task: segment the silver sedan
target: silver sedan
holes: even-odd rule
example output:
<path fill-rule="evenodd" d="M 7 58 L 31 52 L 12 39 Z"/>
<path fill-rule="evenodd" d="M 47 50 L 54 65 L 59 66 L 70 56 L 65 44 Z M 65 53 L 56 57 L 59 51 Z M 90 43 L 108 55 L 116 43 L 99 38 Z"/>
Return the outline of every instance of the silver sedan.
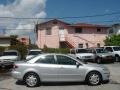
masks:
<path fill-rule="evenodd" d="M 27 86 L 31 87 L 35 87 L 40 85 L 42 81 L 43 82 L 77 82 L 84 81 L 88 83 L 86 84 L 93 85 L 98 85 L 104 81 L 109 81 L 110 72 L 109 71 L 105 66 L 92 64 L 85 64 L 81 62 L 75 58 L 67 55 L 61 54 L 42 54 L 40 55 L 39 55 L 26 61 L 20 62 L 15 63 L 14 66 L 12 73 L 12 75 L 15 79 L 19 80 L 23 80 L 26 84 Z"/>

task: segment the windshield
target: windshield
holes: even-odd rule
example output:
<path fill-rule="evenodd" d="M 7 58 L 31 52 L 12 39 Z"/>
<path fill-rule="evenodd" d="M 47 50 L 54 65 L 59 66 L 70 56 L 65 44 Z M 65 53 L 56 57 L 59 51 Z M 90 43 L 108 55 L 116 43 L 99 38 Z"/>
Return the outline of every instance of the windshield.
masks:
<path fill-rule="evenodd" d="M 96 49 L 96 52 L 99 53 L 108 53 L 106 50 L 101 48 L 102 49 Z"/>
<path fill-rule="evenodd" d="M 17 53 L 15 52 L 3 52 L 3 56 L 17 56 Z"/>
<path fill-rule="evenodd" d="M 120 47 L 113 47 L 114 51 L 120 51 Z"/>
<path fill-rule="evenodd" d="M 88 50 L 84 49 L 77 49 L 77 53 L 88 53 Z"/>
<path fill-rule="evenodd" d="M 30 55 L 36 55 L 41 54 L 41 51 L 31 51 L 27 54 Z"/>

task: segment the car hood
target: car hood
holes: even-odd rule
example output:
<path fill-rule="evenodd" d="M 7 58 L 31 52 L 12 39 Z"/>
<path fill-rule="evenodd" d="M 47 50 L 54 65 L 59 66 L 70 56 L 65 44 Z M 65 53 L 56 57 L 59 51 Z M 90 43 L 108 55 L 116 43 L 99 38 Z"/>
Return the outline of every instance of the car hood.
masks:
<path fill-rule="evenodd" d="M 76 56 L 93 56 L 93 54 L 91 53 L 77 53 Z"/>
<path fill-rule="evenodd" d="M 0 60 L 16 60 L 18 56 L 2 56 L 1 55 Z"/>
<path fill-rule="evenodd" d="M 113 56 L 113 54 L 111 53 L 97 53 L 98 56 L 106 57 L 107 56 Z"/>
<path fill-rule="evenodd" d="M 29 59 L 35 56 L 36 55 L 28 55 L 27 54 L 26 59 Z"/>

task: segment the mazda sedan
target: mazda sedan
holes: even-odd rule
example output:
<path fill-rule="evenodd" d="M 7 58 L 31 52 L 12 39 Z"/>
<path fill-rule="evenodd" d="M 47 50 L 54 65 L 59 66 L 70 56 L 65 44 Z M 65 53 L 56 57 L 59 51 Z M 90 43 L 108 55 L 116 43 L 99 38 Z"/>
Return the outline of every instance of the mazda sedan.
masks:
<path fill-rule="evenodd" d="M 81 62 L 75 58 L 67 55 L 61 54 L 42 54 L 32 58 L 29 60 L 21 62 L 18 62 L 14 64 L 14 68 L 12 72 L 12 75 L 15 79 L 19 80 L 23 80 L 26 84 L 27 86 L 31 87 L 35 87 L 40 85 L 42 81 L 43 82 L 81 82 L 85 81 L 87 84 L 92 85 L 98 85 L 102 83 L 104 81 L 109 81 L 110 72 L 109 71 L 105 66 L 92 64 L 85 64 L 82 62 Z"/>

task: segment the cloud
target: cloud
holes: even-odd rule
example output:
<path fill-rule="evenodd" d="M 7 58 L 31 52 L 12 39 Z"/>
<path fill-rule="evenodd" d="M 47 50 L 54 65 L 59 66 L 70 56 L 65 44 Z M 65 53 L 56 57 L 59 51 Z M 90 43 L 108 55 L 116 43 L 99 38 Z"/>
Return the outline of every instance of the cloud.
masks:
<path fill-rule="evenodd" d="M 19 18 L 24 17 L 39 18 L 45 18 L 46 16 L 45 8 L 46 6 L 46 0 L 15 0 L 15 1 L 11 3 L 6 5 L 0 4 L 0 17 L 17 17 Z M 7 29 L 9 29 L 6 32 L 6 34 L 10 35 L 13 34 L 21 35 L 24 34 L 30 34 L 33 30 L 31 29 L 34 29 L 34 25 L 37 21 L 38 20 L 19 19 L 8 19 L 0 18 L 0 25 L 3 29 L 3 27 Z M 15 29 L 13 30 L 9 30 L 10 29 Z M 29 29 L 31 30 L 26 30 Z M 17 29 L 19 30 L 16 30 Z"/>

